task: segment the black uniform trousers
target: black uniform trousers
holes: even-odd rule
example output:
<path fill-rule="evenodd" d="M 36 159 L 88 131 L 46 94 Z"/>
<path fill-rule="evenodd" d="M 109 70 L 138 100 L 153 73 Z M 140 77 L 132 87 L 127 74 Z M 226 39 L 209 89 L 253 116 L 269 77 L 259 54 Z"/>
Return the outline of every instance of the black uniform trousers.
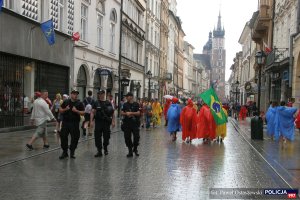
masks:
<path fill-rule="evenodd" d="M 138 144 L 139 146 L 140 135 L 139 131 L 139 127 L 135 125 L 136 126 L 124 126 L 124 133 L 125 143 L 128 148 L 137 148 Z M 133 142 L 132 139 L 132 134 L 133 136 Z"/>
<path fill-rule="evenodd" d="M 61 134 L 60 132 L 61 143 L 61 147 L 65 153 L 66 152 L 68 151 L 68 137 L 69 133 L 71 136 L 70 152 L 74 152 L 77 147 L 79 138 L 80 138 L 79 122 L 75 121 L 67 122 L 63 121 L 62 125 Z"/>
<path fill-rule="evenodd" d="M 96 119 L 95 124 L 95 130 L 94 132 L 95 144 L 99 152 L 102 148 L 102 136 L 103 138 L 103 146 L 106 147 L 109 145 L 109 141 L 111 132 L 110 127 L 110 123 L 106 122 L 108 121 L 101 120 L 103 121 L 98 120 L 98 122 Z"/>

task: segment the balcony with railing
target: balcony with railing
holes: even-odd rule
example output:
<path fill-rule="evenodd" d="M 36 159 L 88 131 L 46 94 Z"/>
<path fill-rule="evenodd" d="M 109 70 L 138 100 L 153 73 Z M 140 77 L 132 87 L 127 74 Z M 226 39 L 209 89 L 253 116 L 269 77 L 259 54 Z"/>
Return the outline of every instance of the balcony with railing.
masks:
<path fill-rule="evenodd" d="M 252 20 L 251 24 L 253 25 L 252 33 L 252 37 L 255 42 L 257 42 L 261 40 L 268 32 L 268 30 L 272 24 L 272 14 L 273 14 L 272 10 L 273 4 L 273 0 L 260 0 L 259 4 L 259 8 L 258 12 L 254 13 L 254 14 L 251 20 Z"/>
<path fill-rule="evenodd" d="M 281 66 L 286 64 L 289 63 L 289 49 L 287 48 L 274 48 L 268 55 L 266 61 L 266 70 L 268 70 L 275 66 Z"/>

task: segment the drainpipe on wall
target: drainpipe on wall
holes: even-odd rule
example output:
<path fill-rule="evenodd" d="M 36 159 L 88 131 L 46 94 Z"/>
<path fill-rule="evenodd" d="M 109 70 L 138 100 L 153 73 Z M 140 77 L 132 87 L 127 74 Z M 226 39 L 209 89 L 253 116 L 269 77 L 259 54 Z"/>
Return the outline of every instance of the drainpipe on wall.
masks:
<path fill-rule="evenodd" d="M 289 87 L 292 87 L 293 70 L 293 63 L 294 59 L 293 56 L 293 43 L 294 37 L 299 33 L 293 33 L 295 34 L 290 35 L 290 42 L 289 47 L 290 51 L 289 60 Z"/>

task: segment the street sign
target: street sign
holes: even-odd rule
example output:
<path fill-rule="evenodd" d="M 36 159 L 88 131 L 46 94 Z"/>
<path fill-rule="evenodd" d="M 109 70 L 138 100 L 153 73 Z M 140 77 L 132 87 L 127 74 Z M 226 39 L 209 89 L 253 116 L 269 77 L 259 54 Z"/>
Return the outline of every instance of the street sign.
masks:
<path fill-rule="evenodd" d="M 121 86 L 129 86 L 130 80 L 128 79 L 123 79 L 119 80 L 121 81 Z"/>

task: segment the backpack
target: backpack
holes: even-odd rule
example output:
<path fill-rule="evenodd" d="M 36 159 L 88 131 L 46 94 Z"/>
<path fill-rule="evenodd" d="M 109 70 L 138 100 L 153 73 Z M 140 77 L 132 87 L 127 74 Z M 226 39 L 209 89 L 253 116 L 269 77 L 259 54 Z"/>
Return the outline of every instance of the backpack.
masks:
<path fill-rule="evenodd" d="M 86 97 L 83 102 L 85 106 L 85 113 L 90 113 L 92 107 L 94 103 L 94 101 L 92 97 Z"/>

